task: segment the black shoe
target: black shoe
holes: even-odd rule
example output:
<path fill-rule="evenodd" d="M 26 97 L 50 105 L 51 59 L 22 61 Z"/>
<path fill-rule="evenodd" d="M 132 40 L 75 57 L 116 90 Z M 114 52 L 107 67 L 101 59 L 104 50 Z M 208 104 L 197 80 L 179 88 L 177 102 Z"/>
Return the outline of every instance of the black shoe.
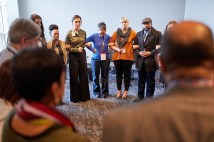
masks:
<path fill-rule="evenodd" d="M 137 103 L 144 100 L 144 98 L 142 97 L 137 97 L 134 101 L 134 103 Z"/>
<path fill-rule="evenodd" d="M 103 97 L 103 98 L 107 98 L 108 96 L 108 94 L 104 94 Z"/>
<path fill-rule="evenodd" d="M 87 100 L 83 99 L 85 100 L 81 100 L 81 102 L 87 102 Z"/>
<path fill-rule="evenodd" d="M 66 105 L 64 104 L 66 103 L 61 100 L 59 104 L 60 105 Z"/>

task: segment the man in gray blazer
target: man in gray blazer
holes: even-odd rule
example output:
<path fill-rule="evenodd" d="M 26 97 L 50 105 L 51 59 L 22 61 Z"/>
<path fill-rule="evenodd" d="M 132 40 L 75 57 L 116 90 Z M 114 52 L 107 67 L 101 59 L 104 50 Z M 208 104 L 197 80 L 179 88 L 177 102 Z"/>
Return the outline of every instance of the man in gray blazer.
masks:
<path fill-rule="evenodd" d="M 165 95 L 146 102 L 142 102 L 129 108 L 124 108 L 112 112 L 107 115 L 104 123 L 103 142 L 181 142 L 210 142 L 214 141 L 214 92 L 212 74 L 213 76 L 214 62 L 214 55 L 213 36 L 211 30 L 203 24 L 190 21 L 186 21 L 178 24 L 170 31 L 164 39 L 164 43 L 161 52 L 160 60 L 162 67 L 162 71 L 168 84 L 168 88 Z"/>

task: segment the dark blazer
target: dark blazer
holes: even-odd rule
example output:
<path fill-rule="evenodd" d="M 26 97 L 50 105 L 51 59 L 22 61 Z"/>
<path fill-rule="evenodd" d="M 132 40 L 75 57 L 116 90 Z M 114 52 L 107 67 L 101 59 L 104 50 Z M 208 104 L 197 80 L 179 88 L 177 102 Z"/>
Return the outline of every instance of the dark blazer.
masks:
<path fill-rule="evenodd" d="M 214 101 L 214 88 L 208 87 L 180 87 L 175 87 L 165 95 L 150 101 L 140 103 L 134 106 L 113 111 L 106 115 L 106 118 L 104 122 L 103 142 L 214 142 Z"/>
<path fill-rule="evenodd" d="M 145 63 L 146 71 L 152 71 L 157 70 L 158 67 L 156 62 L 155 59 L 155 54 L 157 53 L 156 46 L 157 45 L 161 45 L 162 40 L 162 36 L 161 32 L 158 31 L 152 27 L 150 33 L 148 33 L 145 43 L 143 40 L 144 30 L 138 32 L 136 38 L 134 42 L 134 45 L 139 45 L 139 48 L 135 50 L 135 57 L 136 67 L 139 71 L 141 68 L 141 66 L 143 62 Z M 149 51 L 151 52 L 151 56 L 146 58 L 140 56 L 139 53 L 141 51 L 145 51 L 143 50 Z"/>

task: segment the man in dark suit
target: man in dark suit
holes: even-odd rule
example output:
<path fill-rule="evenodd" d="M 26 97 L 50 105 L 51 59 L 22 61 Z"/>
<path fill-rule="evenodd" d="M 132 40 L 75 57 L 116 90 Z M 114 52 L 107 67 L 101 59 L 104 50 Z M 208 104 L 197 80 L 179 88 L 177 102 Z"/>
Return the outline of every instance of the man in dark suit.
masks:
<path fill-rule="evenodd" d="M 143 26 L 143 30 L 137 33 L 136 39 L 134 42 L 134 48 L 138 48 L 135 51 L 136 67 L 138 70 L 138 74 L 139 78 L 138 83 L 138 96 L 135 100 L 135 103 L 144 99 L 145 85 L 145 83 L 147 83 L 146 92 L 146 97 L 151 97 L 154 95 L 155 87 L 155 74 L 158 67 L 156 58 L 157 52 L 160 47 L 162 40 L 162 36 L 161 32 L 158 31 L 152 27 L 152 20 L 149 18 L 144 18 L 142 21 Z"/>
<path fill-rule="evenodd" d="M 165 95 L 159 97 L 151 100 L 142 102 L 134 106 L 114 111 L 107 115 L 104 123 L 103 142 L 181 142 L 214 142 L 214 97 L 213 78 L 212 78 L 214 66 L 214 51 L 212 31 L 205 25 L 197 22 L 187 21 L 178 24 L 171 30 L 168 33 L 161 48 L 160 62 L 162 67 L 162 71 L 168 84 L 168 88 Z"/>

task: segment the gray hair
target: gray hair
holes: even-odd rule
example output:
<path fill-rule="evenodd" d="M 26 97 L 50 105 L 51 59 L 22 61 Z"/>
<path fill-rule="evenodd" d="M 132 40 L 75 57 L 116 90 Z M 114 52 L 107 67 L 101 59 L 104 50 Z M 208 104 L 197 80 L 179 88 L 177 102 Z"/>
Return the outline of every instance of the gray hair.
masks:
<path fill-rule="evenodd" d="M 119 27 L 121 27 L 121 22 L 123 21 L 127 21 L 129 24 L 129 21 L 127 17 L 122 17 L 120 18 Z"/>
<path fill-rule="evenodd" d="M 32 20 L 24 18 L 18 18 L 14 20 L 10 26 L 8 33 L 8 39 L 9 43 L 14 43 L 16 44 L 20 42 L 18 41 L 20 41 L 22 37 L 26 37 L 24 38 L 29 39 L 39 36 L 40 36 L 41 32 L 41 30 L 39 26 L 35 24 Z"/>

